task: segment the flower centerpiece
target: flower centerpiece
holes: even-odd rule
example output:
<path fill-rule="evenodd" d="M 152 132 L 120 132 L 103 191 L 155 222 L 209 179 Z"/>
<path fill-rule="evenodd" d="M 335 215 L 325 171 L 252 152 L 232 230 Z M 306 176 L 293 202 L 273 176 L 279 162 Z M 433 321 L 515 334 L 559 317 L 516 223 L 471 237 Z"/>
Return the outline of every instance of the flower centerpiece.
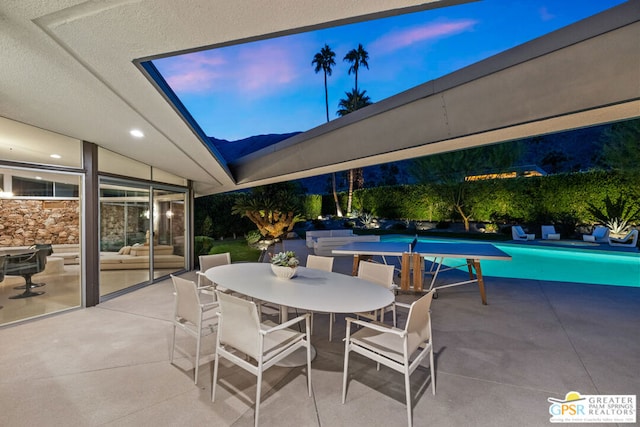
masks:
<path fill-rule="evenodd" d="M 286 279 L 290 279 L 295 275 L 299 261 L 294 252 L 292 251 L 287 251 L 285 252 L 280 252 L 274 255 L 271 255 L 271 268 L 274 274 L 279 278 Z"/>

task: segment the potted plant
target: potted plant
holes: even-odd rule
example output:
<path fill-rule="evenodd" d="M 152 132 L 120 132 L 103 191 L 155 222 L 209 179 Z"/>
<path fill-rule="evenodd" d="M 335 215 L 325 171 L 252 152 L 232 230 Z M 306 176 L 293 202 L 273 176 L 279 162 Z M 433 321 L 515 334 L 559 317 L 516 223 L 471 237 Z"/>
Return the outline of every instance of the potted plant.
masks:
<path fill-rule="evenodd" d="M 295 275 L 299 261 L 296 255 L 293 251 L 287 251 L 283 252 L 280 252 L 271 256 L 271 268 L 275 275 L 279 278 L 286 279 L 290 279 Z"/>

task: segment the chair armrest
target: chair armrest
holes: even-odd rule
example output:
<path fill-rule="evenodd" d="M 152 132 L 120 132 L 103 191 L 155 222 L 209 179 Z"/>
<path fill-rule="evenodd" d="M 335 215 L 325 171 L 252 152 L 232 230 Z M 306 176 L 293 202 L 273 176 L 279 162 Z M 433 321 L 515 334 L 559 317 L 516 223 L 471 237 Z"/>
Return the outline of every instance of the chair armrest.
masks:
<path fill-rule="evenodd" d="M 299 316 L 286 322 L 277 325 L 271 328 L 264 330 L 260 330 L 260 333 L 263 335 L 287 328 L 306 319 L 306 318 L 310 317 L 310 313 L 306 313 L 304 314 Z"/>
<path fill-rule="evenodd" d="M 204 311 L 208 311 L 212 309 L 216 308 L 220 305 L 219 304 L 216 300 L 216 302 L 200 304 L 201 309 L 204 313 Z"/>
<path fill-rule="evenodd" d="M 347 328 L 349 328 L 351 323 L 353 323 L 362 327 L 368 328 L 384 333 L 391 333 L 397 335 L 402 338 L 406 335 L 406 331 L 377 322 L 367 322 L 348 317 L 346 318 L 347 324 Z"/>
<path fill-rule="evenodd" d="M 201 285 L 201 283 L 203 276 L 206 280 L 206 277 L 203 272 L 198 271 L 196 272 L 197 280 L 197 286 L 200 287 Z"/>

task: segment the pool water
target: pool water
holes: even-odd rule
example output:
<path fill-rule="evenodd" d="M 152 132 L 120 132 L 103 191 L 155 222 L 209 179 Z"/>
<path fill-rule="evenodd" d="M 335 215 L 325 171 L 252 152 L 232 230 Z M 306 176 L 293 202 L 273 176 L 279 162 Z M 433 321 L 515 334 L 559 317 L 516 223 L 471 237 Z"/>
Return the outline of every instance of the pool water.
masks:
<path fill-rule="evenodd" d="M 640 287 L 640 252 L 617 252 L 594 249 L 588 249 L 584 246 L 576 245 L 572 247 L 551 246 L 537 246 L 513 243 L 491 242 L 494 246 L 511 255 L 512 261 L 499 261 L 483 260 L 481 264 L 483 276 L 488 276 L 540 280 L 634 287 Z M 411 242 L 414 238 L 406 236 L 383 236 L 380 241 Z M 454 242 L 463 240 L 447 239 L 435 239 L 419 238 L 420 241 Z M 460 259 L 445 259 L 443 263 L 447 265 L 460 265 Z M 466 265 L 462 269 L 466 271 Z"/>

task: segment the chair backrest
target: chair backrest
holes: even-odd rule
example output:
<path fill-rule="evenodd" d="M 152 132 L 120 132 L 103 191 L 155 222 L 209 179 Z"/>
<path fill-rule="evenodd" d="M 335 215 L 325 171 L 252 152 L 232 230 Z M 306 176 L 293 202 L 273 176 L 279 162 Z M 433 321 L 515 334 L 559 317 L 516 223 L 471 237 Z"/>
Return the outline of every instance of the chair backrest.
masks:
<path fill-rule="evenodd" d="M 634 230 L 629 231 L 629 233 L 620 240 L 622 240 L 630 244 L 631 245 L 635 245 L 637 242 L 638 237 L 638 233 L 639 233 L 637 229 L 632 229 Z"/>
<path fill-rule="evenodd" d="M 175 292 L 175 317 L 186 320 L 186 321 L 195 325 L 199 325 L 201 316 L 200 315 L 200 301 L 196 283 L 195 282 L 171 275 Z"/>
<path fill-rule="evenodd" d="M 330 257 L 314 255 L 307 255 L 306 267 L 309 268 L 331 272 L 333 270 L 333 266 L 334 258 Z"/>
<path fill-rule="evenodd" d="M 431 337 L 430 308 L 435 290 L 433 290 L 412 303 L 409 312 L 405 328 L 408 338 L 408 355 L 412 354 L 417 349 L 420 344 Z"/>
<path fill-rule="evenodd" d="M 520 237 L 525 235 L 525 233 L 521 226 L 517 225 L 513 225 L 515 226 L 512 226 L 512 231 L 513 237 Z"/>
<path fill-rule="evenodd" d="M 222 292 L 216 291 L 220 309 L 220 316 L 218 326 L 218 337 L 222 345 L 228 345 L 257 360 L 260 352 L 259 343 L 260 319 L 256 305 L 254 302 L 236 297 Z"/>
<path fill-rule="evenodd" d="M 556 234 L 555 227 L 552 225 L 542 225 L 541 228 L 541 234 L 543 239 L 547 237 L 550 234 Z"/>
<path fill-rule="evenodd" d="M 600 226 L 596 226 L 592 232 L 592 236 L 596 239 L 603 239 L 607 237 L 609 232 L 609 228 L 608 227 Z"/>
<path fill-rule="evenodd" d="M 391 289 L 393 288 L 393 284 L 394 266 L 369 262 L 360 262 L 357 277 L 368 281 L 373 282 Z"/>
<path fill-rule="evenodd" d="M 213 267 L 221 265 L 231 264 L 231 257 L 229 252 L 224 253 L 207 255 L 199 255 L 200 272 L 204 272 Z"/>

